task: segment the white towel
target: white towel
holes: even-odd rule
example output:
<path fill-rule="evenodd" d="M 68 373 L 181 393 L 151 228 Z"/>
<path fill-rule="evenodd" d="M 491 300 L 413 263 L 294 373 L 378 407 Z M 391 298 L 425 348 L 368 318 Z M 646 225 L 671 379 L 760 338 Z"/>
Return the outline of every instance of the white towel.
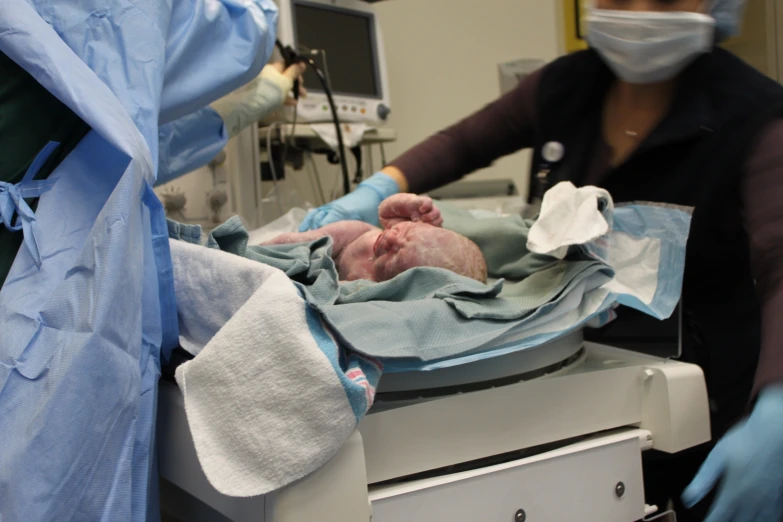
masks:
<path fill-rule="evenodd" d="M 372 128 L 365 124 L 359 123 L 343 123 L 341 129 L 342 130 L 344 146 L 348 149 L 352 148 L 360 143 L 365 133 Z M 333 123 L 325 123 L 323 124 L 311 124 L 310 127 L 328 146 L 334 150 L 338 149 L 339 144 L 335 127 Z"/>
<path fill-rule="evenodd" d="M 530 230 L 527 243 L 528 249 L 533 252 L 550 255 L 559 259 L 564 259 L 570 246 L 586 244 L 608 234 L 611 229 L 611 224 L 607 219 L 611 219 L 613 208 L 612 199 L 607 191 L 592 186 L 576 188 L 571 182 L 561 182 L 545 192 L 538 218 Z M 604 203 L 604 211 L 599 210 L 599 202 Z"/>
<path fill-rule="evenodd" d="M 307 305 L 285 274 L 277 269 L 227 253 L 177 241 L 171 241 L 180 324 L 195 344 L 207 341 L 197 357 L 176 369 L 176 380 L 183 394 L 188 422 L 201 466 L 213 487 L 223 494 L 236 497 L 258 496 L 279 489 L 315 471 L 333 457 L 355 429 L 356 417 L 333 365 L 326 354 L 329 348 L 318 344 L 332 341 L 321 331 L 315 334 L 308 325 Z"/>

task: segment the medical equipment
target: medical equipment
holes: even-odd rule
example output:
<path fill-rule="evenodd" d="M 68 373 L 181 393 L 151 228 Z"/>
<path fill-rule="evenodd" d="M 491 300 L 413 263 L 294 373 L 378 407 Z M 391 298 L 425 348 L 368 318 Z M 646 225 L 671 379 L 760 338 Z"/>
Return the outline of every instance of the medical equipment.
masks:
<path fill-rule="evenodd" d="M 213 334 L 202 336 L 208 344 L 188 368 L 180 367 L 176 378 L 185 395 L 169 384 L 161 394 L 159 444 L 166 510 L 186 520 L 257 520 L 282 522 L 312 519 L 347 522 L 377 520 L 430 520 L 481 521 L 532 520 L 630 522 L 655 513 L 658 507 L 644 505 L 640 453 L 650 448 L 673 453 L 699 444 L 709 439 L 709 410 L 703 376 L 698 367 L 584 342 L 579 328 L 563 330 L 559 336 L 522 350 L 517 332 L 502 336 L 490 345 L 447 364 L 410 365 L 386 360 L 372 410 L 358 421 L 358 430 L 327 464 L 310 475 L 262 498 L 228 498 L 210 485 L 202 464 L 221 490 L 233 494 L 272 491 L 263 484 L 289 472 L 287 466 L 272 474 L 257 471 L 281 465 L 274 459 L 263 459 L 269 465 L 243 468 L 254 448 L 283 447 L 317 427 L 298 421 L 306 408 L 320 407 L 305 415 L 320 415 L 320 410 L 350 413 L 329 407 L 325 394 L 312 400 L 298 378 L 283 386 L 275 385 L 274 367 L 298 368 L 300 372 L 314 372 L 314 365 L 285 360 L 305 354 L 268 345 L 262 352 L 286 357 L 257 367 L 265 377 L 252 381 L 259 395 L 292 386 L 301 386 L 287 409 L 271 408 L 275 401 L 265 400 L 258 406 L 266 412 L 252 436 L 253 440 L 283 426 L 275 437 L 230 457 L 225 451 L 216 460 L 203 443 L 235 439 L 233 428 L 214 440 L 214 429 L 194 419 L 208 419 L 195 413 L 203 407 L 192 371 L 214 375 L 218 370 L 238 367 L 231 359 L 240 343 L 256 354 L 263 343 L 258 336 L 242 341 L 252 332 L 274 332 L 297 320 L 292 312 L 269 324 L 271 312 L 261 316 L 255 310 L 269 308 L 261 301 L 231 317 L 233 323 L 244 321 L 239 338 L 221 329 L 221 342 L 207 341 Z M 222 412 L 258 399 L 256 392 L 230 399 L 218 382 L 209 386 L 212 405 Z M 230 281 L 244 281 L 235 291 L 263 299 L 275 289 L 248 289 L 251 268 L 237 255 L 223 261 L 236 263 L 249 277 L 231 277 Z M 192 254 L 178 255 L 176 250 L 188 248 L 174 243 L 175 268 L 182 262 L 184 278 L 193 274 Z M 330 438 L 325 434 L 309 438 L 302 453 Z M 374 329 L 377 347 L 389 346 L 387 333 Z M 211 290 L 220 272 L 205 266 Z M 289 342 L 290 336 L 308 334 L 296 328 L 274 344 Z M 295 432 L 281 419 L 294 415 Z M 348 419 L 346 439 L 354 428 L 354 419 Z M 494 352 L 494 357 L 483 357 L 484 349 Z M 335 429 L 346 429 L 345 423 L 334 423 Z M 281 298 L 274 301 L 278 308 L 285 306 Z M 201 329 L 204 323 L 199 318 L 193 324 Z M 237 481 L 235 471 L 248 478 Z M 227 416 L 219 429 L 232 422 Z M 320 421 L 328 425 L 334 414 Z M 614 213 L 616 230 L 621 219 Z M 323 452 L 311 456 L 323 460 Z M 371 348 L 372 341 L 358 345 Z"/>
<path fill-rule="evenodd" d="M 536 175 L 532 182 L 533 184 L 529 199 L 529 205 L 525 210 L 525 217 L 531 219 L 536 215 L 540 207 L 545 193 L 549 190 L 551 183 L 549 176 L 553 168 L 563 159 L 565 152 L 563 145 L 558 142 L 547 142 L 542 149 L 542 160 L 539 165 Z"/>
<path fill-rule="evenodd" d="M 656 512 L 656 507 L 644 505 L 640 452 L 652 449 L 674 453 L 709 440 L 709 416 L 704 378 L 699 367 L 583 342 L 579 331 L 539 348 L 471 364 L 429 372 L 386 374 L 381 381 L 376 404 L 338 455 L 316 473 L 287 488 L 261 498 L 228 498 L 211 487 L 199 465 L 185 416 L 182 394 L 173 383 L 162 383 L 159 425 L 160 471 L 164 481 L 164 510 L 185 520 L 226 520 L 268 522 L 319 520 L 333 522 L 375 522 L 448 520 L 457 522 L 531 520 L 631 522 Z"/>
<path fill-rule="evenodd" d="M 340 120 L 346 122 L 358 122 L 381 123 L 386 121 L 390 112 L 389 84 L 380 25 L 372 3 L 357 0 L 277 0 L 280 10 L 278 37 L 284 46 L 289 46 L 301 55 L 311 57 L 325 73 L 331 85 Z M 304 76 L 308 97 L 298 100 L 297 117 L 306 122 L 331 122 L 331 116 L 328 100 L 319 80 L 311 69 Z M 287 108 L 284 112 L 287 120 L 292 121 L 294 114 L 293 110 Z"/>
<path fill-rule="evenodd" d="M 290 47 L 283 47 L 279 40 L 276 43 L 279 48 L 282 49 L 287 63 L 293 63 L 300 62 L 304 63 L 309 67 L 305 70 L 315 74 L 318 80 L 318 84 L 321 88 L 326 96 L 331 119 L 336 137 L 336 155 L 341 167 L 343 178 L 343 190 L 346 195 L 349 192 L 351 187 L 348 172 L 346 153 L 346 149 L 344 144 L 343 131 L 334 98 L 330 82 L 325 73 L 324 68 L 315 61 L 314 57 L 303 56 L 297 53 Z M 267 135 L 267 147 L 271 150 L 270 141 L 271 133 Z M 294 121 L 293 125 L 296 126 L 298 114 L 295 109 Z M 298 104 L 299 96 L 297 91 L 295 98 Z"/>

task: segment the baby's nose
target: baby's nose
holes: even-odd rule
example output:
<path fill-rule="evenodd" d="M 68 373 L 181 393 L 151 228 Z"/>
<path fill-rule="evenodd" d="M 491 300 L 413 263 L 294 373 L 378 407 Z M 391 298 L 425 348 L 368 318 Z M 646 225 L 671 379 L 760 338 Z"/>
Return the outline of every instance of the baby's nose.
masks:
<path fill-rule="evenodd" d="M 402 243 L 402 236 L 399 230 L 393 229 L 388 231 L 386 238 L 386 242 L 389 248 L 392 249 L 399 248 Z"/>

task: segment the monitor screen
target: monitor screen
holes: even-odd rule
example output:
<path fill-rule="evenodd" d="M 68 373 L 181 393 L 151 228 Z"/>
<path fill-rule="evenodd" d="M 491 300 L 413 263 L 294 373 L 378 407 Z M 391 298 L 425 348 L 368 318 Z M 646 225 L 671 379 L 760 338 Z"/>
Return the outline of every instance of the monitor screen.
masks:
<path fill-rule="evenodd" d="M 324 50 L 326 54 L 326 65 L 321 54 L 314 59 L 323 70 L 327 71 L 333 93 L 338 94 L 377 98 L 381 97 L 376 56 L 373 19 L 371 14 L 352 11 L 304 2 L 295 2 L 294 7 L 294 21 L 297 45 L 303 50 Z M 315 73 L 308 68 L 304 79 L 306 88 L 316 91 L 321 91 L 322 87 Z"/>

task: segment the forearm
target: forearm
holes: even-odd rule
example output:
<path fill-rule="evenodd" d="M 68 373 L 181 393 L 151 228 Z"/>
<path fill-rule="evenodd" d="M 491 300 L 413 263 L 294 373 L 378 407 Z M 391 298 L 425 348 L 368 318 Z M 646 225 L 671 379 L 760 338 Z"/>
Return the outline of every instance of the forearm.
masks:
<path fill-rule="evenodd" d="M 172 14 L 166 46 L 166 59 L 161 97 L 160 123 L 171 122 L 200 109 L 246 84 L 259 74 L 271 56 L 276 32 L 277 8 L 272 0 L 177 0 L 172 3 Z"/>
<path fill-rule="evenodd" d="M 225 146 L 229 138 L 228 134 L 225 130 L 225 125 L 219 114 L 209 106 L 196 112 L 159 127 L 159 148 L 158 173 L 156 185 L 168 182 L 192 171 L 208 164 Z"/>
<path fill-rule="evenodd" d="M 778 286 L 768 297 L 763 304 L 762 315 L 762 347 L 759 360 L 754 389 L 754 398 L 762 390 L 773 384 L 783 384 L 783 286 Z"/>
<path fill-rule="evenodd" d="M 783 207 L 780 203 L 783 199 L 783 151 L 780 146 L 783 141 L 783 120 L 778 120 L 762 132 L 757 146 L 747 164 L 746 174 L 743 179 L 742 190 L 745 224 L 749 239 L 753 275 L 762 307 L 762 323 L 761 350 L 754 393 L 754 398 L 760 390 L 775 382 L 783 382 L 783 284 Z"/>
<path fill-rule="evenodd" d="M 293 80 L 284 76 L 270 65 L 265 67 L 261 75 L 244 87 L 214 102 L 210 105 L 221 117 L 225 124 L 228 135 L 232 137 L 282 106 L 286 96 L 293 84 Z"/>

